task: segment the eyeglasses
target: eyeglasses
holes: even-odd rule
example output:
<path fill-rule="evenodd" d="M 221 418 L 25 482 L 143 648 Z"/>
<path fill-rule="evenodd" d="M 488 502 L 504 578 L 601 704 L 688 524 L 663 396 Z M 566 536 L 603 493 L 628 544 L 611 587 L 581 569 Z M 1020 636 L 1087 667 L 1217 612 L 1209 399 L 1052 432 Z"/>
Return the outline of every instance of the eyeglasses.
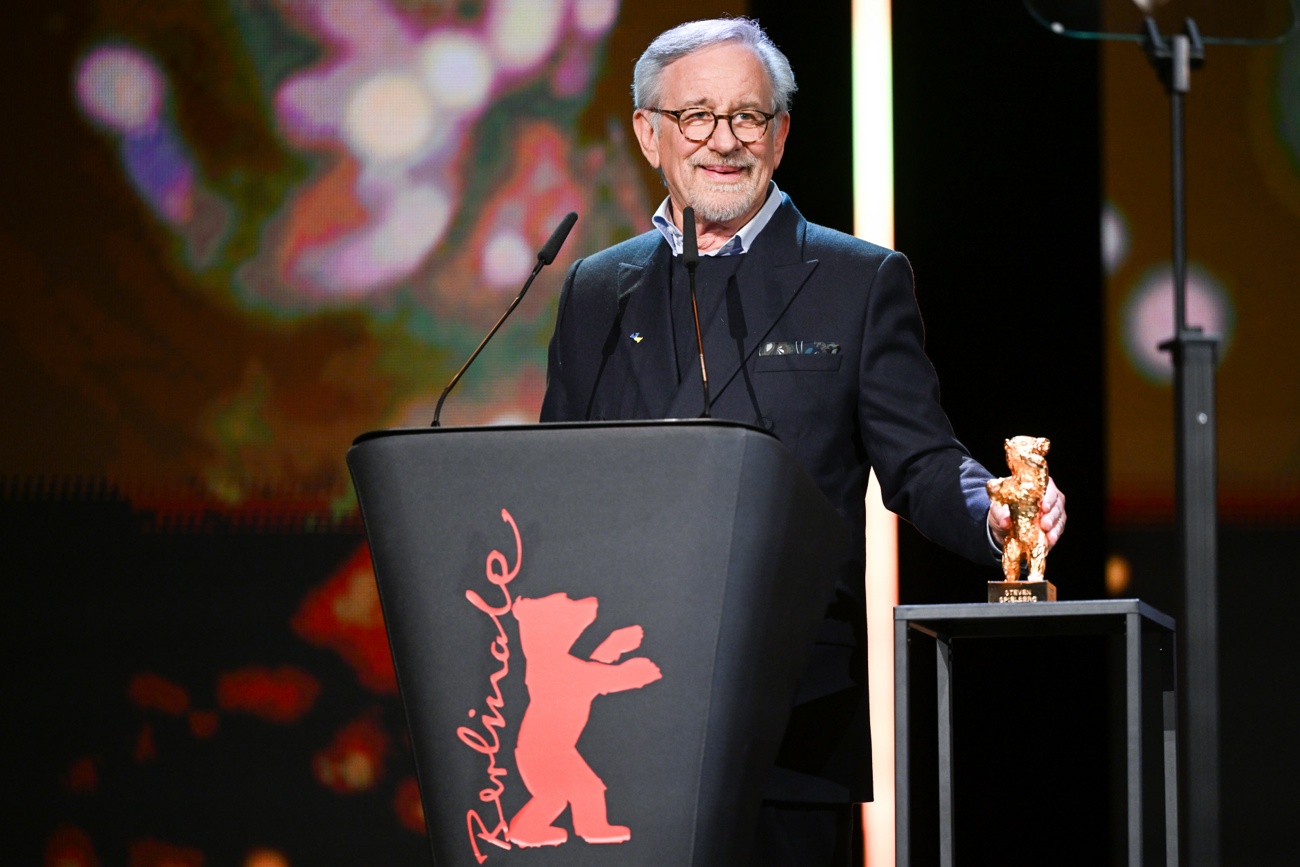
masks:
<path fill-rule="evenodd" d="M 702 108 L 689 108 L 681 110 L 668 110 L 647 107 L 647 111 L 672 117 L 687 140 L 694 143 L 702 143 L 711 139 L 719 120 L 726 120 L 733 136 L 742 143 L 754 143 L 762 139 L 770 121 L 777 115 L 753 109 L 749 109 L 726 114 L 718 114 Z"/>

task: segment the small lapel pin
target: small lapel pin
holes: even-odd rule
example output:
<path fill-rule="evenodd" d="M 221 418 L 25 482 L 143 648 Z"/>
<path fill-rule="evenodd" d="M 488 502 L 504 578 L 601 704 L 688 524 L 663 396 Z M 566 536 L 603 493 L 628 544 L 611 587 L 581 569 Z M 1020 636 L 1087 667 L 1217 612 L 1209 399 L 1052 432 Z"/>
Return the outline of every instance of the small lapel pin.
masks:
<path fill-rule="evenodd" d="M 634 342 L 639 343 L 643 340 L 643 338 L 640 332 L 635 332 L 629 335 Z"/>

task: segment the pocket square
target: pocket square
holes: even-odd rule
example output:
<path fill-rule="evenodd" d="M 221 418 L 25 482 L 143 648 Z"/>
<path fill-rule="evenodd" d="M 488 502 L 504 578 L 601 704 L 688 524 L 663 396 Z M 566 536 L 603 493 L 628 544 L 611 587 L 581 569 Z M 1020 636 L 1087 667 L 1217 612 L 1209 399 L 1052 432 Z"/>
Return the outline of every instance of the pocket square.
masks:
<path fill-rule="evenodd" d="M 759 349 L 759 356 L 786 355 L 815 355 L 826 354 L 833 355 L 841 353 L 839 343 L 830 342 L 797 340 L 799 341 L 769 341 L 762 344 Z"/>

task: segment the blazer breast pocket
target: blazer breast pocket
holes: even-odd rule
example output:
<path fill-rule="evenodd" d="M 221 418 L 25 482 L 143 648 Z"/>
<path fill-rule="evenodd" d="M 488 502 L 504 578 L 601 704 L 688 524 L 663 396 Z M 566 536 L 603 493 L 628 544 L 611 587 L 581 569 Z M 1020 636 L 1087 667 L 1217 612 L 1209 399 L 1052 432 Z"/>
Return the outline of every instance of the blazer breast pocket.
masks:
<path fill-rule="evenodd" d="M 755 372 L 792 371 L 834 371 L 839 370 L 843 354 L 818 353 L 812 354 L 759 355 L 755 358 Z"/>

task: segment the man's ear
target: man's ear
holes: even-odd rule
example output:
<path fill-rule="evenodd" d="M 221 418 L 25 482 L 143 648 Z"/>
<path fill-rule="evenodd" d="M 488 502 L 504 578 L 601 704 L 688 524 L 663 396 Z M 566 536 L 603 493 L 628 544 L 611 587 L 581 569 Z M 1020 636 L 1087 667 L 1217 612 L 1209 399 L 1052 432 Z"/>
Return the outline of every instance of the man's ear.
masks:
<path fill-rule="evenodd" d="M 638 109 L 634 112 L 633 119 L 634 131 L 643 154 L 652 167 L 656 169 L 661 168 L 661 163 L 655 126 L 648 112 L 643 109 Z"/>
<path fill-rule="evenodd" d="M 774 151 L 774 169 L 779 165 L 783 155 L 785 141 L 789 131 L 791 116 L 789 112 L 783 112 L 776 120 L 779 125 L 774 133 L 773 145 Z"/>

